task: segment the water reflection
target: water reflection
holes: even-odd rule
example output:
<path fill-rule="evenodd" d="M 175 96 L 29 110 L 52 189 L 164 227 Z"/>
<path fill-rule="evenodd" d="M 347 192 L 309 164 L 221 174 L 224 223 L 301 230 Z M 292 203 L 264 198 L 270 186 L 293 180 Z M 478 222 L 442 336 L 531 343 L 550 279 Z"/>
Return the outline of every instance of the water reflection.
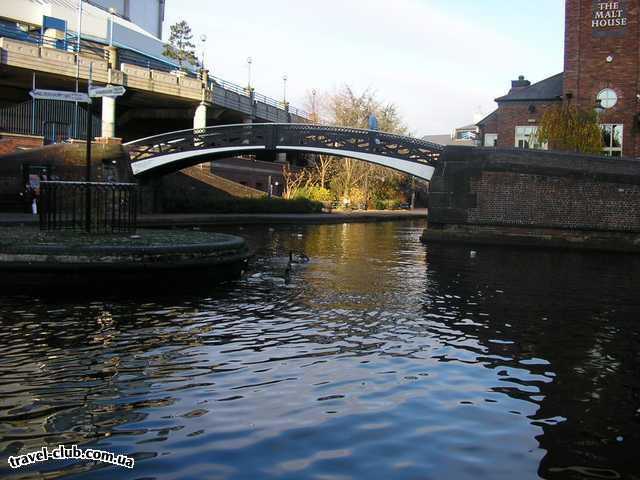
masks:
<path fill-rule="evenodd" d="M 191 296 L 172 296 L 170 290 L 154 297 L 110 298 L 89 303 L 60 300 L 57 304 L 19 297 L 4 298 L 0 308 L 0 450 L 2 456 L 34 450 L 45 444 L 73 443 L 129 454 L 136 458 L 135 478 L 515 478 L 636 478 L 640 469 L 633 455 L 638 445 L 639 396 L 637 262 L 634 257 L 483 248 L 471 259 L 468 248 L 419 244 L 420 223 L 385 223 L 381 224 L 242 229 L 258 253 L 255 272 L 239 282 L 201 288 Z M 14 479 L 45 472 L 50 479 L 69 474 L 77 478 L 131 478 L 130 472 L 86 463 L 48 463 L 18 472 L 1 467 L 0 474 Z M 293 268 L 289 285 L 279 281 L 290 250 L 305 252 L 313 261 Z"/>
<path fill-rule="evenodd" d="M 516 398 L 523 398 L 540 405 L 537 412 L 530 417 L 533 425 L 540 425 L 544 433 L 537 438 L 547 452 L 540 465 L 539 474 L 546 478 L 622 478 L 640 471 L 635 453 L 640 442 L 638 427 L 640 400 L 638 393 L 638 323 L 640 305 L 636 296 L 639 261 L 636 257 L 512 250 L 484 249 L 476 259 L 468 259 L 464 249 L 432 246 L 429 250 L 428 265 L 433 278 L 437 278 L 438 288 L 429 295 L 436 298 L 445 292 L 437 309 L 462 321 L 456 326 L 464 335 L 476 337 L 495 359 L 486 362 L 488 368 L 500 369 L 504 380 L 519 383 L 521 388 L 493 388 Z M 522 369 L 541 378 L 523 381 Z M 433 311 L 435 306 L 428 306 L 425 311 Z"/>

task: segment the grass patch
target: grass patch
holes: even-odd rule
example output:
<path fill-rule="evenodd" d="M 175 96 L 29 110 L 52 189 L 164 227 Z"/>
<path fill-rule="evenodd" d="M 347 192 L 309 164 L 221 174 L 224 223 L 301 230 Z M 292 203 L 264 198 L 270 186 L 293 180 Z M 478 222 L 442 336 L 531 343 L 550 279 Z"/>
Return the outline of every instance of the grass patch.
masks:
<path fill-rule="evenodd" d="M 88 246 L 97 247 L 140 247 L 186 245 L 195 245 L 225 240 L 229 237 L 210 232 L 183 230 L 154 230 L 138 229 L 137 235 L 119 234 L 88 234 L 83 232 L 63 231 L 42 232 L 37 227 L 26 226 L 22 227 L 0 227 L 0 250 L 11 250 L 17 248 L 33 246 L 62 246 L 71 248 Z"/>

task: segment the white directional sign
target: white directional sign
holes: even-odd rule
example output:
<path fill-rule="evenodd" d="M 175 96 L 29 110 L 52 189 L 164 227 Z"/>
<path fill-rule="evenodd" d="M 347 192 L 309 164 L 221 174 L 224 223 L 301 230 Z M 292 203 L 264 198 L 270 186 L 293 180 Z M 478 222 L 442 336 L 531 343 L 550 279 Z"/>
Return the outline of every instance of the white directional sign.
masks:
<path fill-rule="evenodd" d="M 37 100 L 54 100 L 87 103 L 91 102 L 90 96 L 85 93 L 65 91 L 49 90 L 38 89 L 30 91 L 31 97 Z"/>
<path fill-rule="evenodd" d="M 91 87 L 89 91 L 89 96 L 94 98 L 99 97 L 115 97 L 124 95 L 126 91 L 125 87 L 119 86 L 108 86 L 106 87 Z"/>

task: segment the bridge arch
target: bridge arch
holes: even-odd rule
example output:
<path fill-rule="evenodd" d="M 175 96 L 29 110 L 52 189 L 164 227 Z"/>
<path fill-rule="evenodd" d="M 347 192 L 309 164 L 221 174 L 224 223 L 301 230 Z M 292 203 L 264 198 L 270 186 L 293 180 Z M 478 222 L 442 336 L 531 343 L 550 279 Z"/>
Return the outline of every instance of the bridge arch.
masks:
<path fill-rule="evenodd" d="M 442 146 L 414 138 L 381 132 L 341 127 L 301 124 L 243 124 L 218 126 L 201 129 L 172 132 L 138 140 L 125 144 L 130 156 L 132 172 L 137 176 L 148 176 L 169 173 L 201 162 L 203 157 L 215 159 L 241 154 L 253 154 L 266 151 L 315 153 L 352 158 L 387 167 L 426 180 L 431 180 L 435 169 L 434 165 L 443 150 Z"/>

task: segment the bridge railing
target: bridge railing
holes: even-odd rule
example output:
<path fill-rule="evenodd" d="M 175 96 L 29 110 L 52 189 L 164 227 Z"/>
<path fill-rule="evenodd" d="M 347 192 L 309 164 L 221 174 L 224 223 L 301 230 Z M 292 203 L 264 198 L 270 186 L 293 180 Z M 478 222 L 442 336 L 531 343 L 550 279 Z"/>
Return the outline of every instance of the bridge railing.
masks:
<path fill-rule="evenodd" d="M 56 38 L 44 35 L 39 31 L 27 31 L 19 28 L 16 24 L 0 21 L 0 37 L 4 37 L 31 43 L 36 45 L 49 47 L 70 52 L 77 52 L 77 35 L 68 33 L 62 38 Z M 81 40 L 80 50 L 84 52 L 88 52 L 103 57 L 105 49 L 93 43 Z"/>
<path fill-rule="evenodd" d="M 210 87 L 217 85 L 227 90 L 247 97 L 251 97 L 251 93 L 247 87 L 243 87 L 239 85 L 214 76 L 210 76 Z M 254 100 L 279 109 L 285 109 L 285 105 L 283 101 L 279 101 L 277 100 L 254 91 L 253 96 Z M 312 118 L 308 112 L 289 105 L 288 109 L 290 114 L 303 118 L 308 119 Z"/>
<path fill-rule="evenodd" d="M 180 131 L 146 138 L 126 144 L 132 161 L 179 152 L 208 149 L 219 149 L 225 147 L 239 147 L 249 151 L 251 146 L 257 149 L 275 150 L 279 147 L 294 149 L 303 147 L 321 149 L 370 153 L 427 164 L 436 161 L 443 150 L 442 146 L 419 139 L 389 133 L 344 127 L 302 124 L 272 124 L 243 124 L 209 127 L 205 129 Z"/>

